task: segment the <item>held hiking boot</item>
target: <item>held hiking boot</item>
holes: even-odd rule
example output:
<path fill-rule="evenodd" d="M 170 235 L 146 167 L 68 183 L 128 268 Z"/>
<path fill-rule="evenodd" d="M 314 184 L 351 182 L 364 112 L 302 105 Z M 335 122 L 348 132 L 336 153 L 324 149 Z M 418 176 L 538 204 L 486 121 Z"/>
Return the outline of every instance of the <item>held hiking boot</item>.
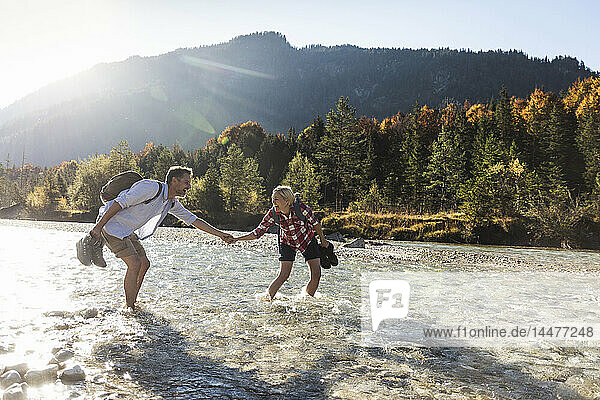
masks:
<path fill-rule="evenodd" d="M 320 246 L 321 260 L 321 265 L 324 269 L 328 269 L 332 266 L 338 266 L 338 259 L 333 250 L 334 250 L 333 244 L 329 242 L 327 247 Z"/>
<path fill-rule="evenodd" d="M 84 265 L 89 266 L 92 262 L 92 256 L 91 243 L 90 243 L 92 239 L 90 235 L 88 233 L 83 237 L 76 243 L 77 255 L 78 260 Z"/>
<path fill-rule="evenodd" d="M 325 250 L 325 248 L 324 247 L 320 247 L 321 252 L 320 263 L 322 268 L 325 269 L 329 269 L 331 268 L 331 264 L 328 257 L 324 254 Z"/>
<path fill-rule="evenodd" d="M 98 239 L 94 239 L 90 237 L 91 241 L 91 259 L 94 265 L 101 267 L 106 267 L 106 263 L 103 257 L 103 238 Z"/>
<path fill-rule="evenodd" d="M 327 254 L 332 266 L 337 266 L 339 262 L 338 258 L 337 257 L 334 252 L 334 247 L 332 243 L 330 241 L 326 250 Z"/>

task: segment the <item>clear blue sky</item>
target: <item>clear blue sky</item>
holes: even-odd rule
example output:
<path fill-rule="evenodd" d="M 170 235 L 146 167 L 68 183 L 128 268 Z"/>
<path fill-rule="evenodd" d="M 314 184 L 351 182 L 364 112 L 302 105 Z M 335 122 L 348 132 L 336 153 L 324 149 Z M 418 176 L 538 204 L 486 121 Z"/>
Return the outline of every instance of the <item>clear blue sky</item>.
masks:
<path fill-rule="evenodd" d="M 472 0 L 437 1 L 348 0 L 340 1 L 228 0 L 215 1 L 187 0 L 0 0 L 0 108 L 51 82 L 74 74 L 101 62 L 120 61 L 132 55 L 144 56 L 162 54 L 181 47 L 193 47 L 227 41 L 237 35 L 270 30 L 282 32 L 293 46 L 300 47 L 310 44 L 332 45 L 349 43 L 363 47 L 452 48 L 522 50 L 531 56 L 552 58 L 558 55 L 572 55 L 594 70 L 600 70 L 600 2 L 590 0 L 556 1 Z"/>

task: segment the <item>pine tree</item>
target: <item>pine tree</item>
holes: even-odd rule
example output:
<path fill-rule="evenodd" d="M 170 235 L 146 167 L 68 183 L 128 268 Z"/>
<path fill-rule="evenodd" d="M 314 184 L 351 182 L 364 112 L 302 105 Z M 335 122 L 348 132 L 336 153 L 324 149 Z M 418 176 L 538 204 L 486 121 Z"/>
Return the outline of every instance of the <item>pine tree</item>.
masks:
<path fill-rule="evenodd" d="M 316 207 L 319 203 L 322 197 L 322 194 L 320 190 L 321 180 L 317 173 L 314 165 L 309 161 L 308 157 L 304 156 L 297 152 L 293 159 L 289 163 L 285 177 L 281 184 L 289 186 L 295 191 L 301 193 L 303 201 L 311 207 Z"/>
<path fill-rule="evenodd" d="M 585 177 L 588 188 L 591 192 L 600 193 L 600 111 L 589 109 L 580 115 L 579 120 L 579 126 L 577 138 L 577 144 L 584 158 L 586 166 Z"/>
<path fill-rule="evenodd" d="M 130 170 L 138 170 L 138 166 L 130 147 L 126 140 L 122 140 L 116 145 L 111 149 L 109 159 L 112 167 L 115 174 Z"/>
<path fill-rule="evenodd" d="M 425 211 L 425 193 L 427 185 L 427 178 L 425 174 L 429 153 L 426 140 L 425 131 L 419 126 L 418 119 L 418 115 L 419 111 L 416 107 L 411 116 L 411 124 L 407 139 L 405 143 L 405 151 L 407 155 L 407 163 L 405 172 L 408 195 L 408 204 L 416 211 L 420 213 Z"/>
<path fill-rule="evenodd" d="M 267 192 L 271 192 L 274 187 L 278 185 L 281 181 L 285 172 L 286 167 L 292 158 L 290 145 L 290 141 L 281 135 L 272 135 L 268 134 L 264 139 L 257 153 L 256 158 L 259 164 L 259 171 L 265 185 Z"/>
<path fill-rule="evenodd" d="M 327 114 L 326 133 L 321 142 L 320 148 L 316 155 L 321 176 L 325 179 L 325 184 L 332 189 L 336 210 L 342 210 L 360 192 L 360 178 L 361 172 L 364 168 L 364 159 L 362 153 L 364 149 L 365 139 L 358 130 L 355 116 L 356 110 L 350 106 L 348 98 L 340 97 L 336 105 L 336 109 L 331 111 Z"/>
<path fill-rule="evenodd" d="M 458 197 L 460 186 L 467 178 L 465 151 L 460 148 L 458 135 L 444 126 L 438 138 L 434 143 L 426 173 L 426 177 L 429 182 L 427 189 L 429 204 L 440 211 L 445 210 L 456 210 L 458 205 Z"/>
<path fill-rule="evenodd" d="M 264 189 L 262 185 L 262 179 L 259 174 L 258 168 L 258 164 L 254 158 L 245 158 L 241 150 L 235 143 L 230 144 L 226 155 L 219 160 L 219 164 L 221 179 L 220 185 L 223 196 L 226 211 L 238 211 L 255 212 L 259 211 L 265 201 L 264 196 Z"/>
<path fill-rule="evenodd" d="M 309 126 L 302 131 L 298 136 L 297 145 L 297 151 L 308 158 L 311 162 L 316 164 L 318 161 L 316 156 L 320 149 L 321 141 L 325 135 L 325 124 L 320 115 L 318 115 Z"/>
<path fill-rule="evenodd" d="M 498 138 L 505 147 L 509 147 L 515 138 L 515 134 L 510 101 L 506 88 L 503 86 L 500 92 L 500 97 L 497 103 L 494 115 L 495 119 L 496 133 Z"/>
<path fill-rule="evenodd" d="M 406 200 L 408 196 L 406 171 L 408 162 L 408 147 L 406 143 L 410 136 L 412 117 L 411 115 L 402 115 L 400 113 L 389 119 L 385 119 L 380 125 L 381 137 L 379 144 L 381 151 L 381 157 L 382 163 L 380 180 L 382 180 L 381 188 L 389 204 L 398 205 L 401 203 L 406 206 Z"/>

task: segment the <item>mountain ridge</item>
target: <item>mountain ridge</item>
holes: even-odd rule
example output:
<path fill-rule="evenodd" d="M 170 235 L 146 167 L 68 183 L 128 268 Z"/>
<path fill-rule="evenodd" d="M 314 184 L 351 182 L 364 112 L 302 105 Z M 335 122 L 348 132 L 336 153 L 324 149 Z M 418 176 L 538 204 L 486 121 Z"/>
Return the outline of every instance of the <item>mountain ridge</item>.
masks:
<path fill-rule="evenodd" d="M 119 140 L 127 139 L 135 151 L 150 141 L 167 145 L 177 142 L 185 148 L 203 147 L 206 141 L 226 127 L 250 120 L 259 122 L 267 131 L 286 132 L 291 126 L 302 130 L 315 116 L 326 114 L 340 96 L 348 96 L 359 114 L 380 119 L 400 112 L 407 112 L 417 102 L 435 107 L 447 100 L 478 102 L 494 97 L 502 86 L 507 86 L 510 94 L 524 97 L 538 87 L 557 92 L 564 90 L 575 80 L 597 74 L 573 57 L 557 57 L 551 61 L 534 58 L 516 50 L 476 52 L 447 49 L 419 49 L 361 48 L 353 45 L 292 47 L 282 33 L 265 32 L 239 36 L 223 43 L 190 48 L 180 48 L 164 54 L 148 57 L 132 56 L 120 62 L 99 64 L 81 73 L 49 85 L 0 111 L 0 156 L 20 154 L 24 148 L 28 161 L 44 165 L 52 165 L 66 159 L 83 158 L 91 154 L 105 152 Z"/>

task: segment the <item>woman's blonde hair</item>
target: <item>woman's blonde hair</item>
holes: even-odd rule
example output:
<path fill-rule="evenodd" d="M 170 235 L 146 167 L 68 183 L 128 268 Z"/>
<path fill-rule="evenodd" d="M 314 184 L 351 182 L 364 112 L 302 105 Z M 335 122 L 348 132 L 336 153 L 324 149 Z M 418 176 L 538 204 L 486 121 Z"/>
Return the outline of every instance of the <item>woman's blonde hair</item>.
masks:
<path fill-rule="evenodd" d="M 293 191 L 292 191 L 291 187 L 287 186 L 284 186 L 280 185 L 273 189 L 272 196 L 276 194 L 274 193 L 279 193 L 284 199 L 288 201 L 291 206 L 293 204 L 295 200 L 295 196 Z"/>

